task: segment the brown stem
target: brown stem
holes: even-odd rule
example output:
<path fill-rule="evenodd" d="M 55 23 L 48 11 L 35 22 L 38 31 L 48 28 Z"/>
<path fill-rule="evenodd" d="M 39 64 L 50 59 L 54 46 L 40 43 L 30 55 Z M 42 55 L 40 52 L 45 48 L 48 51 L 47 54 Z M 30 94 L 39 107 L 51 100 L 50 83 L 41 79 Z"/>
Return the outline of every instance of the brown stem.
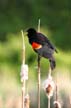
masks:
<path fill-rule="evenodd" d="M 24 108 L 24 103 L 25 91 L 25 79 L 22 84 L 22 108 Z"/>
<path fill-rule="evenodd" d="M 58 94 L 57 93 L 58 89 L 57 84 L 57 80 L 56 82 L 56 101 L 58 101 Z M 55 108 L 58 108 L 58 104 L 55 104 Z"/>
<path fill-rule="evenodd" d="M 38 54 L 38 108 L 40 108 L 40 56 Z"/>
<path fill-rule="evenodd" d="M 50 98 L 48 98 L 48 108 L 50 108 Z"/>

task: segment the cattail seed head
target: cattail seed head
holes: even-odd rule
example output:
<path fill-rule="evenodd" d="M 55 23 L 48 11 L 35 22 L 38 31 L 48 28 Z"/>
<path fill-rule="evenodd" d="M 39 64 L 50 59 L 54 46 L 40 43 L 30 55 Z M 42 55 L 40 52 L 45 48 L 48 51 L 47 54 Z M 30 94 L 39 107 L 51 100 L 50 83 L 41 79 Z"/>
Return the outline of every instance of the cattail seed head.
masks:
<path fill-rule="evenodd" d="M 55 89 L 55 84 L 53 80 L 52 81 L 52 76 L 48 76 L 48 77 L 43 83 L 43 88 L 46 93 L 46 94 L 49 99 L 52 95 L 53 97 L 54 87 Z"/>
<path fill-rule="evenodd" d="M 25 108 L 29 108 L 30 104 L 30 99 L 28 93 L 25 97 L 24 102 Z"/>

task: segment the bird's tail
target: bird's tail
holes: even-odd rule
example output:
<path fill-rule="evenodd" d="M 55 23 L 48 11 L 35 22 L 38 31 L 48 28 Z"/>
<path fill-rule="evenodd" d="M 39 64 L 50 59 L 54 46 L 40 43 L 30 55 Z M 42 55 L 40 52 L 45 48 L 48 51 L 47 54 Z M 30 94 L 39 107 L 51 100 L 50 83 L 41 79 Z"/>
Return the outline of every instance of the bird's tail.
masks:
<path fill-rule="evenodd" d="M 56 66 L 56 62 L 55 62 L 54 58 L 50 60 L 49 59 L 50 63 L 51 70 L 54 70 Z"/>

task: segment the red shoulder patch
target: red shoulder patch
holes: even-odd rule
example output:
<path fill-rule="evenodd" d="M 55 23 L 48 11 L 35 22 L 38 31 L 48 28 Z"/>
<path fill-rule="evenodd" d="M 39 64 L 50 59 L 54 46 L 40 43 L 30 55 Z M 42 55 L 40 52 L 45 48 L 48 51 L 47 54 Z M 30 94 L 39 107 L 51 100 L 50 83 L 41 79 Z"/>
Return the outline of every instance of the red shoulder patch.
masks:
<path fill-rule="evenodd" d="M 38 49 L 42 48 L 42 45 L 39 44 L 35 42 L 33 42 L 32 45 L 33 49 Z"/>

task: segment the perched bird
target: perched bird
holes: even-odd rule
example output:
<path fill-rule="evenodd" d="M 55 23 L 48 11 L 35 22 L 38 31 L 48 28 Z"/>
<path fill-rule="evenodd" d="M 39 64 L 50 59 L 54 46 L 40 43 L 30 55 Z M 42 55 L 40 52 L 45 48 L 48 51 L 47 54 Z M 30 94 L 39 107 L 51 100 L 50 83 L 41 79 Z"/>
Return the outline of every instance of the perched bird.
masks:
<path fill-rule="evenodd" d="M 30 28 L 26 31 L 29 32 L 27 34 L 29 41 L 29 42 L 32 46 L 33 50 L 37 53 L 39 53 L 37 54 L 41 57 L 47 58 L 49 60 L 51 69 L 52 70 L 56 67 L 56 63 L 54 57 L 53 58 L 53 53 L 56 52 L 57 54 L 57 51 L 55 47 L 54 46 L 45 35 L 39 32 L 37 32 L 34 28 Z"/>

